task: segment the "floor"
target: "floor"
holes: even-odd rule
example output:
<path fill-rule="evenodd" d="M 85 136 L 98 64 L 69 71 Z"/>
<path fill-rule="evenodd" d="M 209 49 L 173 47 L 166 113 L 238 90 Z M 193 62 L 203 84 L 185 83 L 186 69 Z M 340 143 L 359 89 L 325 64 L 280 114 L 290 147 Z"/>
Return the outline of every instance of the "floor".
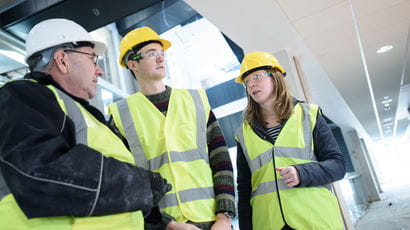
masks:
<path fill-rule="evenodd" d="M 381 193 L 381 201 L 373 202 L 362 217 L 361 216 L 355 225 L 355 230 L 367 230 L 371 229 L 384 230 L 410 230 L 410 185 L 404 185 L 395 187 L 385 188 L 383 193 Z M 409 178 L 405 176 L 406 180 Z"/>

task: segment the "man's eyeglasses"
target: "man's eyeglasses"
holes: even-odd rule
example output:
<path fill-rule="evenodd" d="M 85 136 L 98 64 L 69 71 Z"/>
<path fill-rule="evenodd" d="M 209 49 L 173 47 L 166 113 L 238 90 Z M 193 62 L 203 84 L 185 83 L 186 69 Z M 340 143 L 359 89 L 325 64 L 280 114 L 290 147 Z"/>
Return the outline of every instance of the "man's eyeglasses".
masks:
<path fill-rule="evenodd" d="M 72 49 L 65 49 L 63 51 L 65 52 L 69 52 L 82 54 L 90 56 L 92 59 L 93 64 L 96 66 L 97 66 L 98 62 L 99 56 L 93 53 L 89 53 L 76 50 Z"/>
<path fill-rule="evenodd" d="M 163 58 L 165 55 L 165 51 L 163 50 L 150 50 L 144 53 L 139 53 L 135 56 L 134 57 L 130 57 L 130 60 L 134 60 L 136 61 L 144 58 L 145 57 L 149 58 L 150 59 L 154 59 L 160 56 L 160 54 Z"/>
<path fill-rule="evenodd" d="M 264 77 L 268 77 L 272 75 L 271 72 L 267 71 L 262 71 L 264 72 L 254 74 L 250 74 L 247 76 L 246 77 L 244 81 L 243 82 L 243 83 L 246 88 L 251 81 L 254 82 L 258 82 Z"/>

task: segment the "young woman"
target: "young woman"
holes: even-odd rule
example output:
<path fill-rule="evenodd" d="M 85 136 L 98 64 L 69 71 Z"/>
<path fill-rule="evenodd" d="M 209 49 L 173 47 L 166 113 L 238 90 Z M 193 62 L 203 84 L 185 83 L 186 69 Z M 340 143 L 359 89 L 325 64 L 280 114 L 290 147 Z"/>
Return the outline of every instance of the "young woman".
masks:
<path fill-rule="evenodd" d="M 245 55 L 240 68 L 240 74 L 235 80 L 245 85 L 248 100 L 248 104 L 244 112 L 244 121 L 236 133 L 237 146 L 238 192 L 239 225 L 241 230 L 253 229 L 257 230 L 266 229 L 343 229 L 342 219 L 337 200 L 330 190 L 330 183 L 343 178 L 345 174 L 345 161 L 331 132 L 317 105 L 308 104 L 291 97 L 284 80 L 286 74 L 283 68 L 273 56 L 265 52 L 253 52 Z"/>

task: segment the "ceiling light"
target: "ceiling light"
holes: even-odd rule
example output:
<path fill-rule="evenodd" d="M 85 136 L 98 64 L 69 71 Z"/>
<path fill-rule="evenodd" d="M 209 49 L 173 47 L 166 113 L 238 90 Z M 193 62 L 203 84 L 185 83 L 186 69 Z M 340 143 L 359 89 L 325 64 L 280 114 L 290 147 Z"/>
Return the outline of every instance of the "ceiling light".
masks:
<path fill-rule="evenodd" d="M 388 122 L 392 121 L 392 118 L 391 117 L 383 119 L 383 122 Z"/>
<path fill-rule="evenodd" d="M 4 50 L 0 50 L 0 54 L 4 55 L 24 65 L 27 65 L 24 59 L 24 56 L 21 54 L 14 51 Z"/>
<path fill-rule="evenodd" d="M 389 45 L 388 46 L 384 46 L 378 49 L 376 52 L 380 54 L 383 53 L 390 51 L 393 47 L 394 46 Z"/>
<path fill-rule="evenodd" d="M 383 104 L 387 104 L 393 101 L 392 100 L 390 97 L 390 99 L 386 99 L 382 101 Z"/>
<path fill-rule="evenodd" d="M 390 123 L 386 123 L 382 125 L 385 126 L 385 127 L 393 125 L 393 123 L 391 121 Z"/>

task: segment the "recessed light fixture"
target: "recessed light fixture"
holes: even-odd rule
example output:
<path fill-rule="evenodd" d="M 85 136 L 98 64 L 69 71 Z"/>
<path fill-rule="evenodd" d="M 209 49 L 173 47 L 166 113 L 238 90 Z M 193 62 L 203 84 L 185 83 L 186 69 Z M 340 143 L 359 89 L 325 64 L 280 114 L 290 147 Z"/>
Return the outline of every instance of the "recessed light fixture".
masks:
<path fill-rule="evenodd" d="M 391 117 L 383 119 L 383 122 L 386 122 L 384 123 L 392 121 L 392 118 Z"/>
<path fill-rule="evenodd" d="M 386 123 L 382 125 L 385 126 L 385 127 L 393 125 L 393 123 L 392 122 L 388 122 L 390 123 Z"/>
<path fill-rule="evenodd" d="M 384 100 L 383 99 L 382 104 L 387 104 L 393 101 L 392 100 L 391 98 L 388 99 Z"/>
<path fill-rule="evenodd" d="M 390 45 L 386 46 L 384 46 L 380 48 L 376 51 L 378 54 L 384 53 L 389 51 L 394 47 Z"/>

